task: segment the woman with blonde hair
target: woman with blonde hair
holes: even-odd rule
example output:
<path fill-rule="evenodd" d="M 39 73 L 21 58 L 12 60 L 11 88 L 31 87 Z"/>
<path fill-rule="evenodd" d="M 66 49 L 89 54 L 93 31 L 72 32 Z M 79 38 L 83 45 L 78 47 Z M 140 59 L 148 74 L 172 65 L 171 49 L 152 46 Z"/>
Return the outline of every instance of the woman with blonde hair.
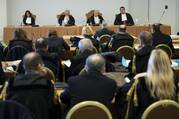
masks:
<path fill-rule="evenodd" d="M 156 49 L 154 50 L 153 50 L 149 59 L 147 71 L 146 73 L 142 73 L 135 76 L 134 79 L 135 80 L 128 93 L 128 97 L 129 95 L 133 95 L 133 98 L 131 98 L 131 105 L 127 113 L 127 119 L 140 119 L 143 113 L 148 106 L 155 102 L 159 100 L 168 99 L 177 101 L 177 96 L 178 90 L 177 81 L 175 81 L 175 78 L 174 73 L 171 67 L 171 63 L 169 58 L 167 54 L 163 51 L 160 49 Z"/>
<path fill-rule="evenodd" d="M 87 25 L 83 27 L 82 30 L 82 36 L 85 38 L 87 38 L 91 40 L 94 46 L 98 49 L 99 49 L 99 42 L 95 39 L 93 37 L 94 33 L 92 28 L 90 27 L 92 26 Z"/>

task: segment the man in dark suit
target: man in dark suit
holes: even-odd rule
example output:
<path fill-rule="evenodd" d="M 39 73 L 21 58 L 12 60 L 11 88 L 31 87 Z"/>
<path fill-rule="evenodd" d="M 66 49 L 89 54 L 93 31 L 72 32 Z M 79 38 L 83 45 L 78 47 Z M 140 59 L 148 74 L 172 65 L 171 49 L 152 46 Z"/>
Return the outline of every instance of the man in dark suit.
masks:
<path fill-rule="evenodd" d="M 48 51 L 52 53 L 57 53 L 60 58 L 62 58 L 65 52 L 69 50 L 70 50 L 70 48 L 68 44 L 66 43 L 62 37 L 58 37 L 58 35 L 56 31 L 54 30 L 50 31 L 49 30 L 48 39 Z"/>
<path fill-rule="evenodd" d="M 100 26 L 98 25 L 102 24 L 104 19 L 103 18 L 100 14 L 99 10 L 95 10 L 93 15 L 89 18 L 87 20 L 87 24 L 95 26 Z"/>
<path fill-rule="evenodd" d="M 25 74 L 21 74 L 16 76 L 15 79 L 9 80 L 8 92 L 7 99 L 15 100 L 16 101 L 26 106 L 32 113 L 33 118 L 40 119 L 51 119 L 51 113 L 53 109 L 53 104 L 54 90 L 53 86 L 50 81 L 50 80 L 45 77 L 45 73 L 43 69 L 43 62 L 39 54 L 35 53 L 36 52 L 32 52 L 27 54 L 26 54 L 23 59 L 23 66 L 25 70 Z"/>
<path fill-rule="evenodd" d="M 113 98 L 116 91 L 117 86 L 115 81 L 103 75 L 103 74 L 105 71 L 105 59 L 99 54 L 95 54 L 88 57 L 85 64 L 85 69 L 87 73 L 83 75 L 79 75 L 74 77 L 71 77 L 68 82 L 68 85 L 65 90 L 61 95 L 61 97 L 60 97 L 62 102 L 72 107 L 74 105 L 80 102 L 88 100 L 98 101 L 106 105 L 111 104 L 111 102 Z"/>
<path fill-rule="evenodd" d="M 55 78 L 59 78 L 59 80 L 62 80 L 63 76 L 62 75 L 63 73 L 62 72 L 60 59 L 57 54 L 58 53 L 52 53 L 48 52 L 48 39 L 44 38 L 40 38 L 36 40 L 35 45 L 35 51 L 40 54 L 45 65 L 47 67 L 52 70 L 54 74 L 57 77 Z"/>
<path fill-rule="evenodd" d="M 168 35 L 161 32 L 160 28 L 161 24 L 153 24 L 152 26 L 153 30 L 152 28 L 153 32 L 153 35 L 152 33 L 153 37 L 152 42 L 153 40 L 152 45 L 153 47 L 154 45 L 154 47 L 160 44 L 164 44 L 168 45 L 171 49 L 174 54 L 174 48 L 171 37 Z"/>
<path fill-rule="evenodd" d="M 114 25 L 122 25 L 122 24 L 130 26 L 135 24 L 134 23 L 132 16 L 128 13 L 125 12 L 125 7 L 121 6 L 123 7 L 120 7 L 120 14 L 117 14 L 114 22 Z"/>
<path fill-rule="evenodd" d="M 97 31 L 96 32 L 94 36 L 94 38 L 98 40 L 102 35 L 106 35 L 106 34 L 111 36 L 112 35 L 114 34 L 114 31 L 111 31 L 111 30 L 107 28 L 107 24 L 102 24 L 101 27 L 102 28 Z"/>
<path fill-rule="evenodd" d="M 71 65 L 67 70 L 66 74 L 66 78 L 72 76 L 78 75 L 80 71 L 84 68 L 85 64 L 85 61 L 88 56 L 92 54 L 93 54 L 93 46 L 94 48 L 93 44 L 90 39 L 85 38 L 85 39 L 80 40 L 78 44 L 78 48 L 79 48 L 78 54 L 71 59 Z"/>
<path fill-rule="evenodd" d="M 65 10 L 64 14 L 62 16 L 61 14 L 58 20 L 59 25 L 61 26 L 62 25 L 67 26 L 71 26 L 75 25 L 75 20 L 73 16 L 71 15 L 70 14 L 70 10 Z"/>
<path fill-rule="evenodd" d="M 117 34 L 112 35 L 112 38 L 109 44 L 109 48 L 113 51 L 115 51 L 120 47 L 126 45 L 131 46 L 132 48 L 134 40 L 134 39 L 131 35 L 126 32 L 126 26 L 124 25 L 120 25 L 119 28 L 119 32 L 115 33 Z"/>
<path fill-rule="evenodd" d="M 141 32 L 139 36 L 140 44 L 140 45 L 136 53 L 136 57 L 135 61 L 136 71 L 137 75 L 139 73 L 146 72 L 147 70 L 148 61 L 152 50 L 154 49 L 152 46 L 152 34 L 150 32 L 144 31 L 146 32 Z"/>

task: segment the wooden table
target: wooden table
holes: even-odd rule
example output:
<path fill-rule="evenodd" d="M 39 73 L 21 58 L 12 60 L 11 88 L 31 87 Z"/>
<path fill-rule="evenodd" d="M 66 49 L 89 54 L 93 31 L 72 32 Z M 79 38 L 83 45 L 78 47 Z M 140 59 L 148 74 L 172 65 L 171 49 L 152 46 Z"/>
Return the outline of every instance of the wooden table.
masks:
<path fill-rule="evenodd" d="M 26 32 L 29 39 L 32 40 L 36 39 L 40 37 L 47 37 L 48 35 L 49 30 L 56 30 L 59 36 L 70 35 L 81 35 L 81 31 L 83 26 L 67 26 L 69 27 L 59 26 L 51 25 L 48 25 L 39 27 L 23 26 L 10 26 L 4 27 L 3 32 L 3 38 L 5 43 L 8 44 L 9 40 L 12 39 L 13 33 L 16 29 L 22 29 Z M 141 26 L 127 26 L 127 32 L 132 35 L 136 37 L 138 36 L 141 31 L 150 31 L 150 27 L 148 25 L 145 25 Z M 161 28 L 162 32 L 163 32 L 169 35 L 171 34 L 171 27 L 166 25 L 163 25 Z M 116 32 L 119 26 L 117 24 L 116 26 L 112 25 L 113 26 L 109 26 L 109 30 L 110 29 Z M 92 28 L 94 31 L 95 32 L 101 28 L 98 26 L 92 26 Z"/>

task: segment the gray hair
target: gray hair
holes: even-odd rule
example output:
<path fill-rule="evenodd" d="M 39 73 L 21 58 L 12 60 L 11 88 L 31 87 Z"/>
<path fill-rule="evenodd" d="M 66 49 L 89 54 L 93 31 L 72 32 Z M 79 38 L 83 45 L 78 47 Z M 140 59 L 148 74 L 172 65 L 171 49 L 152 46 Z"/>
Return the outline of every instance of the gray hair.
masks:
<path fill-rule="evenodd" d="M 37 68 L 39 64 L 43 64 L 42 58 L 41 57 L 38 53 L 32 52 L 27 54 L 26 54 L 23 59 L 23 66 L 26 72 L 27 71 L 32 71 L 33 69 L 33 71 L 37 70 Z"/>
<path fill-rule="evenodd" d="M 85 38 L 81 40 L 80 40 L 78 44 L 79 51 L 82 52 L 86 50 L 91 50 L 92 51 L 94 46 L 93 45 L 92 41 L 89 39 Z"/>
<path fill-rule="evenodd" d="M 92 54 L 94 55 L 90 55 L 86 60 L 85 68 L 87 72 L 92 71 L 98 71 L 103 72 L 103 71 L 105 68 L 105 60 L 102 55 L 98 54 Z"/>
<path fill-rule="evenodd" d="M 152 34 L 151 33 L 147 31 L 144 31 L 139 34 L 139 38 L 142 44 L 145 45 L 152 45 Z"/>

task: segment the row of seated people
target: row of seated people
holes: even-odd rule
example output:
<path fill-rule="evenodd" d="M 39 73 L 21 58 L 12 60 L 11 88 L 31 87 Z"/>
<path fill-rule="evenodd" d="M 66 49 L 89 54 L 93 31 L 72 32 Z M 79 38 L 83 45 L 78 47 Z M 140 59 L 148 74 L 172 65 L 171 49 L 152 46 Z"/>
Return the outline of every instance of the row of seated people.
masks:
<path fill-rule="evenodd" d="M 120 14 L 117 14 L 114 22 L 114 25 L 119 25 L 123 24 L 128 25 L 134 25 L 134 22 L 132 16 L 128 13 L 126 13 L 125 9 L 126 8 L 122 6 L 121 8 L 120 6 Z M 96 26 L 101 24 L 104 23 L 105 20 L 104 19 L 102 16 L 102 12 L 101 14 L 99 10 L 91 10 L 90 12 L 86 14 L 87 18 L 86 24 L 87 22 L 87 24 Z M 70 10 L 66 10 L 59 15 L 57 15 L 57 17 L 59 25 L 70 26 L 71 26 L 75 25 L 75 21 L 74 17 L 70 14 Z M 26 25 L 33 25 L 31 26 L 35 25 L 35 22 L 36 16 L 32 14 L 28 9 L 23 16 L 23 24 Z"/>
<path fill-rule="evenodd" d="M 115 102 L 116 110 L 119 111 L 119 118 L 136 119 L 140 119 L 142 114 L 147 107 L 154 102 L 159 100 L 168 99 L 178 101 L 179 98 L 177 97 L 179 92 L 178 84 L 178 80 L 175 76 L 173 69 L 171 67 L 169 56 L 163 51 L 159 49 L 154 49 L 151 53 L 148 63 L 148 67 L 145 73 L 136 75 L 131 81 L 131 82 L 126 84 L 121 87 L 117 87 L 116 82 L 104 75 L 106 62 L 103 56 L 99 54 L 93 54 L 87 57 L 85 61 L 85 66 L 84 66 L 86 73 L 81 75 L 73 76 L 69 78 L 68 83 L 60 97 L 62 103 L 66 104 L 68 110 L 72 107 L 80 102 L 88 100 L 98 101 L 110 108 L 113 98 L 115 98 Z M 34 52 L 26 54 L 23 60 L 23 66 L 25 70 L 25 74 L 20 74 L 13 78 L 9 80 L 6 99 L 10 99 L 19 102 L 27 107 L 32 113 L 33 119 L 37 119 L 46 118 L 44 119 L 56 118 L 60 119 L 59 115 L 61 115 L 56 112 L 59 111 L 59 105 L 54 105 L 53 98 L 54 100 L 54 89 L 53 85 L 50 80 L 45 77 L 46 73 L 43 69 L 43 62 L 39 54 Z M 144 35 L 144 39 L 147 39 L 148 34 L 147 33 Z M 85 40 L 80 42 L 85 42 Z M 116 92 L 118 94 L 115 96 Z M 128 107 L 128 103 L 130 106 Z"/>
<path fill-rule="evenodd" d="M 98 38 L 105 34 L 107 34 L 111 36 L 111 37 L 106 45 L 105 43 L 104 51 L 109 51 L 109 47 L 110 47 L 110 51 L 115 51 L 120 47 L 124 45 L 133 46 L 133 44 L 134 40 L 132 36 L 126 32 L 126 27 L 124 26 L 120 26 L 119 28 L 119 32 L 115 33 L 107 29 L 106 25 L 104 25 L 103 28 L 95 33 L 94 38 L 93 36 L 93 32 L 90 26 L 84 26 L 82 30 L 82 35 L 86 38 L 90 39 L 95 47 L 99 50 L 99 43 Z M 60 58 L 63 57 L 65 50 L 69 50 L 69 46 L 64 42 L 62 38 L 58 37 L 57 33 L 54 31 L 50 31 L 49 35 L 48 42 L 41 39 L 37 40 L 36 45 L 37 43 L 36 51 L 41 52 L 42 57 L 44 57 L 43 59 L 47 62 L 46 65 L 47 66 L 53 70 L 56 76 L 57 76 L 57 72 L 56 74 L 58 68 L 53 69 L 52 67 L 57 64 L 61 65 L 61 63 L 53 63 L 54 61 L 58 62 L 48 53 L 47 54 L 47 50 L 50 52 L 56 52 Z M 151 37 L 152 37 L 152 41 L 148 43 L 145 40 L 144 44 L 141 40 L 141 44 L 139 49 L 136 55 L 136 61 L 141 63 L 146 61 L 144 60 L 146 56 L 148 60 L 149 56 L 153 46 L 154 47 L 159 44 L 168 44 L 174 53 L 174 49 L 172 44 L 172 40 L 169 36 L 162 33 L 161 34 L 160 28 L 160 24 L 154 24 L 153 27 L 154 32 Z M 11 55 L 9 57 L 8 55 L 11 54 L 19 59 L 21 59 L 26 52 L 27 54 L 27 50 L 20 58 L 18 55 L 18 50 L 15 54 L 14 50 L 10 50 L 12 48 L 17 45 L 21 45 L 28 49 L 28 52 L 32 51 L 32 42 L 28 40 L 27 39 L 25 32 L 20 29 L 18 29 L 14 34 L 14 39 L 10 41 L 9 45 L 8 46 L 5 51 L 9 50 L 8 49 L 14 53 L 9 53 L 5 52 L 6 56 L 6 60 L 15 60 L 17 59 L 13 59 Z M 72 64 L 70 68 L 66 70 L 65 69 L 66 75 L 66 79 L 70 76 L 75 74 L 76 75 L 77 75 L 84 65 L 84 61 L 88 55 L 88 53 L 83 52 L 85 48 L 80 49 L 80 61 L 82 64 L 77 62 L 80 62 L 78 61 L 74 61 L 74 64 L 73 62 L 74 58 L 75 60 L 77 56 L 71 59 Z M 140 73 L 141 71 L 146 71 L 146 64 L 145 62 L 145 66 L 140 64 L 136 63 L 136 67 L 140 67 L 141 68 L 137 68 L 137 72 Z M 107 71 L 111 71 L 113 67 L 109 67 L 108 66 Z M 49 67 L 48 62 L 52 62 L 53 66 Z M 79 43 L 79 41 L 77 41 L 76 46 L 77 48 Z M 61 69 L 58 74 L 58 75 L 62 74 Z M 147 47 L 148 45 L 148 48 L 144 47 L 146 43 Z M 147 44 L 152 44 L 153 45 L 151 46 Z M 84 56 L 83 58 L 83 54 L 85 54 Z M 141 57 L 143 58 L 138 58 Z"/>

